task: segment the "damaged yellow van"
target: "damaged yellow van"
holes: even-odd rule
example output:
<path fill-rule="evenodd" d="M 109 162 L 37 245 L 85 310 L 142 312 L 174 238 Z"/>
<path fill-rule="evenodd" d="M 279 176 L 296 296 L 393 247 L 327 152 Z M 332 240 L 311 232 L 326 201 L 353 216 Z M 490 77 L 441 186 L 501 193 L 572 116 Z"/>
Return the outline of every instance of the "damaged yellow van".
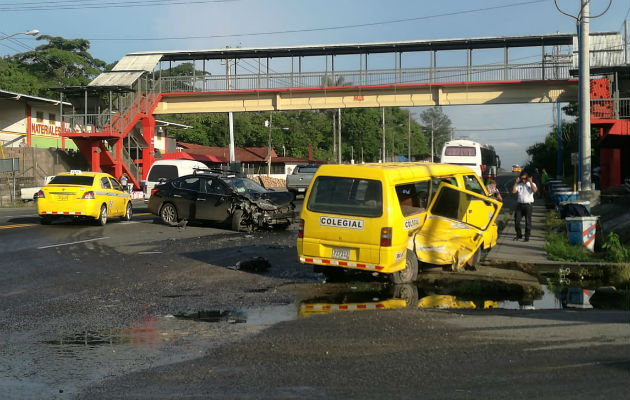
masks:
<path fill-rule="evenodd" d="M 491 198 L 475 173 L 467 167 L 454 165 L 427 163 L 377 163 L 358 165 L 322 165 L 315 174 L 307 191 L 300 216 L 297 244 L 299 262 L 324 267 L 323 273 L 338 271 L 343 268 L 390 274 L 395 283 L 413 282 L 418 276 L 418 262 L 442 265 L 454 270 L 478 263 L 481 249 L 488 249 L 496 244 L 497 228 L 494 222 L 502 204 Z"/>

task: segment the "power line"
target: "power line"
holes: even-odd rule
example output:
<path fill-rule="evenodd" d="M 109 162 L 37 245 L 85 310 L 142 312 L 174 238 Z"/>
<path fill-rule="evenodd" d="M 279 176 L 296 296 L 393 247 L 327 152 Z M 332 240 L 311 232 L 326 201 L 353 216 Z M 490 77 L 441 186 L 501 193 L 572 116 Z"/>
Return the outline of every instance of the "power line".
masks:
<path fill-rule="evenodd" d="M 438 18 L 502 9 L 546 2 L 546 0 L 534 0 L 497 6 L 474 9 L 464 10 L 438 14 L 393 20 L 356 24 L 343 25 L 315 28 L 300 29 L 277 31 L 247 33 L 197 36 L 175 37 L 132 38 L 87 38 L 91 41 L 147 41 L 170 40 L 210 39 L 215 38 L 226 38 L 255 36 L 272 35 L 328 31 L 335 30 L 359 28 L 401 23 Z"/>
<path fill-rule="evenodd" d="M 454 131 L 459 132 L 478 132 L 497 131 L 501 131 L 518 130 L 535 128 L 546 127 L 550 127 L 550 124 L 542 124 L 540 125 L 536 125 L 516 127 L 500 128 L 490 128 L 468 129 L 460 129 L 454 128 Z"/>
<path fill-rule="evenodd" d="M 58 10 L 70 10 L 93 9 L 116 8 L 141 7 L 196 4 L 222 3 L 240 1 L 238 0 L 132 0 L 130 1 L 115 1 L 91 3 L 87 3 L 78 1 L 60 1 L 54 2 L 30 3 L 31 5 L 24 5 L 25 3 L 0 4 L 0 11 L 11 12 Z M 53 5 L 50 3 L 58 3 Z"/>

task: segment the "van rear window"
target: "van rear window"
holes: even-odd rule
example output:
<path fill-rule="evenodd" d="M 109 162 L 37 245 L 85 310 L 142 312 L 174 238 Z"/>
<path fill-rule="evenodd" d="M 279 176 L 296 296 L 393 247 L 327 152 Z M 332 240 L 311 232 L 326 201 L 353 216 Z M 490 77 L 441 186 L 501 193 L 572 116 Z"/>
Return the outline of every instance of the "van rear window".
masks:
<path fill-rule="evenodd" d="M 178 177 L 178 168 L 174 165 L 154 165 L 151 169 L 147 180 L 152 182 L 156 182 L 162 179 L 170 180 Z"/>
<path fill-rule="evenodd" d="M 50 184 L 69 185 L 73 185 L 92 186 L 94 178 L 93 176 L 83 176 L 77 175 L 79 176 L 69 175 L 63 175 L 61 176 L 55 176 L 50 182 Z"/>
<path fill-rule="evenodd" d="M 314 212 L 369 217 L 378 217 L 382 215 L 382 187 L 380 181 L 355 178 L 351 178 L 319 176 L 315 181 L 308 200 L 307 209 Z"/>

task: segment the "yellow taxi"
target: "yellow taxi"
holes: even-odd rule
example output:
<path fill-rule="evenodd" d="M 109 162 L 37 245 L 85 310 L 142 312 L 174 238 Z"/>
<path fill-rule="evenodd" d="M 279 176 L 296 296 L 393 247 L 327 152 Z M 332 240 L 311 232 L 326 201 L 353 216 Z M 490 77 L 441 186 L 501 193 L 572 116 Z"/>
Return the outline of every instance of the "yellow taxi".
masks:
<path fill-rule="evenodd" d="M 520 173 L 522 169 L 519 165 L 516 164 L 512 166 L 512 172 L 519 173 Z"/>
<path fill-rule="evenodd" d="M 128 221 L 132 219 L 132 207 L 130 194 L 116 179 L 107 173 L 95 172 L 86 172 L 74 170 L 68 173 L 62 173 L 56 176 L 36 194 L 37 210 L 41 223 L 45 225 L 49 224 L 56 218 L 64 216 L 71 216 L 77 218 L 91 220 L 101 226 L 106 224 L 108 218 L 119 217 Z"/>
<path fill-rule="evenodd" d="M 339 268 L 368 271 L 374 273 L 389 274 L 394 283 L 406 283 L 416 280 L 419 269 L 419 262 L 440 265 L 453 271 L 478 264 L 482 249 L 488 249 L 496 244 L 497 228 L 494 222 L 502 204 L 489 197 L 484 185 L 470 168 L 456 165 L 425 163 L 387 163 L 358 165 L 324 165 L 319 168 L 309 186 L 302 209 L 298 229 L 297 250 L 300 263 L 315 265 L 325 273 Z"/>

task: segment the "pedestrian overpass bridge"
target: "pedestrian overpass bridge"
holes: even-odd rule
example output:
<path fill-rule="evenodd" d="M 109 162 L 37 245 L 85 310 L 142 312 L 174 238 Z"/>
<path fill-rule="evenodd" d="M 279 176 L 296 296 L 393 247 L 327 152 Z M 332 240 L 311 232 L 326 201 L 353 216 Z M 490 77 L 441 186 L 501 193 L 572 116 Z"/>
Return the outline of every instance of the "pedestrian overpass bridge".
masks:
<path fill-rule="evenodd" d="M 106 170 L 118 176 L 125 171 L 136 184 L 144 177 L 153 159 L 153 139 L 155 131 L 155 117 L 162 114 L 330 109 L 366 107 L 389 107 L 568 102 L 577 100 L 577 70 L 576 39 L 574 34 L 551 34 L 547 35 L 375 43 L 258 48 L 234 48 L 131 53 L 122 58 L 112 70 L 101 74 L 85 87 L 64 88 L 62 92 L 74 105 L 75 113 L 63 116 L 63 136 L 75 141 L 93 169 Z M 626 65 L 625 50 L 619 32 L 591 33 L 591 70 Z M 502 61 L 475 65 L 474 58 L 492 51 Z M 460 65 L 450 66 L 438 65 L 438 56 L 458 60 Z M 532 48 L 536 55 L 523 58 L 516 55 Z"/>

